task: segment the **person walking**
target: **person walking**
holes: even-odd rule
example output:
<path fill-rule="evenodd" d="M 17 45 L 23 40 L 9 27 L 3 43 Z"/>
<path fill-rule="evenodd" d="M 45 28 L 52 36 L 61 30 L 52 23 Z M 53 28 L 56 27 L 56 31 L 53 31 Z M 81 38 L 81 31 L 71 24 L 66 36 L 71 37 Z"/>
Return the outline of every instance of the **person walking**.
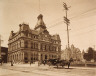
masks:
<path fill-rule="evenodd" d="M 32 62 L 33 61 L 30 61 L 30 67 Z"/>

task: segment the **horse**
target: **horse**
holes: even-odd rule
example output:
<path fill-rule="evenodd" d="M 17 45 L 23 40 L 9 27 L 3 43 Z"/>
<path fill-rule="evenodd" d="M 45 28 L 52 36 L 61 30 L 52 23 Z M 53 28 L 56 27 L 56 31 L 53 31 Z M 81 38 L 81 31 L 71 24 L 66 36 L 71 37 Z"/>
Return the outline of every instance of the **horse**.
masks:
<path fill-rule="evenodd" d="M 59 65 L 60 66 L 65 67 L 63 66 L 68 65 L 68 69 L 69 68 L 71 63 L 73 60 L 74 59 L 66 60 L 54 59 L 49 59 L 48 62 L 49 67 L 51 65 L 57 66 L 57 69 Z"/>

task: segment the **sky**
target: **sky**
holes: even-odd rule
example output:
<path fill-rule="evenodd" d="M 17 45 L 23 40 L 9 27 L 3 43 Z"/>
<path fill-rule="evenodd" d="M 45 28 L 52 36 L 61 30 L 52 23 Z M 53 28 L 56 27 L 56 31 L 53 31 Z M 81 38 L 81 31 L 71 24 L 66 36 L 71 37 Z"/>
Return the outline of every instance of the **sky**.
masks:
<path fill-rule="evenodd" d="M 40 13 L 41 14 L 43 15 L 43 19 L 49 32 L 51 35 L 55 34 L 59 34 L 61 39 L 61 45 L 62 50 L 66 48 L 67 44 L 67 32 L 66 30 L 67 28 L 63 18 L 65 15 L 65 11 L 63 7 L 63 2 L 64 2 L 70 7 L 68 11 L 68 17 L 70 20 L 69 30 L 70 29 L 69 35 L 70 45 L 74 44 L 75 47 L 80 49 L 81 51 L 84 50 L 86 51 L 89 48 L 87 47 L 91 47 L 95 49 L 96 49 L 96 0 L 0 0 L 0 32 L 1 38 L 3 41 L 1 45 L 7 47 L 8 47 L 8 41 L 10 33 L 13 29 L 14 32 L 17 32 L 19 29 L 19 24 L 24 23 L 22 22 L 29 24 L 30 28 L 33 29 L 34 29 L 35 26 L 37 21 L 37 17 Z"/>

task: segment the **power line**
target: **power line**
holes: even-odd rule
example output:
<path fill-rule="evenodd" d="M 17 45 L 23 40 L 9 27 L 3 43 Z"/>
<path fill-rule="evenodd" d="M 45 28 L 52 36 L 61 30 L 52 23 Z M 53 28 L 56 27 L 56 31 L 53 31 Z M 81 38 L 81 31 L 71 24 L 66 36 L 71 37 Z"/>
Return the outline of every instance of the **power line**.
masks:
<path fill-rule="evenodd" d="M 92 29 L 94 30 L 90 30 L 86 32 L 83 32 L 78 34 L 72 35 L 74 36 L 78 36 L 79 34 L 79 36 L 82 35 L 83 35 L 90 32 L 96 31 L 96 29 Z"/>
<path fill-rule="evenodd" d="M 90 25 L 86 27 L 83 27 L 75 30 L 76 33 L 76 30 L 79 31 L 80 31 L 87 28 L 94 26 L 96 26 L 96 24 L 92 24 L 94 25 Z M 72 32 L 74 32 L 73 30 Z"/>
<path fill-rule="evenodd" d="M 82 14 L 77 15 L 73 17 L 69 18 L 70 19 L 77 18 L 75 17 L 81 16 L 94 10 L 96 11 L 96 8 L 92 8 L 94 9 L 91 9 L 81 13 Z"/>
<path fill-rule="evenodd" d="M 72 19 L 82 15 L 83 15 L 89 12 L 91 12 L 92 10 L 96 9 L 96 8 L 93 8 L 94 9 L 88 10 L 78 15 L 76 15 L 76 16 L 72 17 L 69 18 L 69 19 Z M 60 20 L 63 17 L 58 18 L 57 20 Z M 59 21 L 58 23 L 56 23 L 57 24 L 61 22 L 62 23 L 62 21 Z M 53 28 L 55 26 L 55 24 L 54 25 L 52 25 Z M 49 28 L 51 27 L 51 26 Z M 56 25 L 57 26 L 57 25 Z"/>
<path fill-rule="evenodd" d="M 47 28 L 48 29 L 49 29 L 58 25 L 63 23 L 65 21 L 61 21 L 57 23 L 56 23 L 53 25 Z"/>

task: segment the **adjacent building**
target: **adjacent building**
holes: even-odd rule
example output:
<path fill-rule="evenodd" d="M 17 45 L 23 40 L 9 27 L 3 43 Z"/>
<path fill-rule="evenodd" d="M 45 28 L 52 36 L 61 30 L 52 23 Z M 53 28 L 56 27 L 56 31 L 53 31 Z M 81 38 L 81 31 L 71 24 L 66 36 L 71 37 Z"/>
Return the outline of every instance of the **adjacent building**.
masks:
<path fill-rule="evenodd" d="M 3 63 L 7 63 L 8 51 L 8 47 L 1 47 L 1 58 L 3 62 Z"/>
<path fill-rule="evenodd" d="M 19 25 L 19 31 L 16 32 L 12 31 L 11 32 L 8 42 L 8 61 L 21 62 L 27 62 L 32 60 L 33 61 L 42 60 L 40 61 L 47 59 L 57 58 L 61 58 L 61 43 L 60 36 L 57 34 L 53 35 L 49 35 L 51 34 L 49 33 L 45 24 L 43 20 L 43 16 L 41 13 L 37 18 L 38 20 L 36 25 L 34 29 L 30 29 L 29 25 L 24 23 L 23 23 Z"/>
<path fill-rule="evenodd" d="M 82 55 L 80 49 L 75 47 L 74 47 L 73 43 L 70 48 L 65 47 L 67 48 L 66 49 L 62 51 L 62 53 L 61 58 L 65 60 L 69 60 L 71 57 L 73 60 L 80 61 L 82 59 Z"/>

